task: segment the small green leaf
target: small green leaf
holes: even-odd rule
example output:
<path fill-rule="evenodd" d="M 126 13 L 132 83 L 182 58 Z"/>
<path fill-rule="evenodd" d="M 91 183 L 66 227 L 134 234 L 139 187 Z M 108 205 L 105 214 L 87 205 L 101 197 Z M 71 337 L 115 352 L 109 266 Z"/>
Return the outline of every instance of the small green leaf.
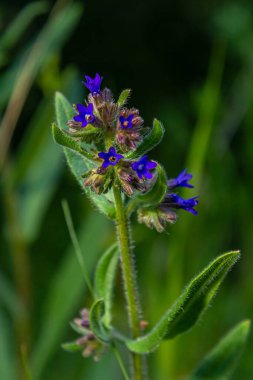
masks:
<path fill-rule="evenodd" d="M 214 348 L 204 359 L 198 368 L 195 372 L 190 378 L 190 380 L 228 380 L 232 374 L 239 360 L 245 346 L 246 340 L 247 340 L 250 328 L 250 320 L 245 320 L 239 324 L 228 333 Z"/>
<path fill-rule="evenodd" d="M 105 304 L 103 299 L 99 299 L 92 305 L 89 316 L 89 320 L 91 329 L 95 336 L 98 340 L 104 343 L 109 343 L 110 339 L 103 324 L 103 319 L 105 311 Z"/>
<path fill-rule="evenodd" d="M 103 298 L 105 303 L 105 311 L 104 315 L 103 320 L 104 325 L 108 328 L 110 328 L 111 318 L 112 320 L 111 313 L 112 301 L 113 285 L 115 277 L 117 267 L 119 259 L 119 252 L 118 245 L 115 243 L 103 254 L 98 263 L 95 274 L 95 292 L 98 298 Z"/>
<path fill-rule="evenodd" d="M 83 348 L 83 346 L 76 343 L 76 341 L 72 342 L 63 343 L 61 346 L 63 349 L 69 352 L 74 352 L 81 351 Z"/>
<path fill-rule="evenodd" d="M 237 251 L 233 251 L 220 256 L 212 262 L 209 266 L 190 282 L 177 301 L 165 314 L 152 330 L 144 336 L 135 340 L 127 340 L 125 343 L 130 350 L 137 353 L 146 353 L 155 349 L 161 341 L 163 339 L 171 339 L 193 327 L 200 317 L 210 304 L 214 297 L 222 281 L 228 272 L 238 259 L 241 254 Z"/>
<path fill-rule="evenodd" d="M 83 150 L 77 142 L 63 130 L 57 127 L 56 124 L 53 123 L 52 128 L 52 132 L 55 142 L 63 146 L 73 150 L 77 152 L 82 155 L 88 159 L 92 159 L 94 157 L 88 152 Z"/>
<path fill-rule="evenodd" d="M 153 186 L 150 191 L 144 194 L 140 194 L 130 199 L 127 206 L 127 214 L 131 214 L 137 206 L 144 207 L 149 207 L 154 206 L 162 202 L 166 194 L 167 190 L 167 179 L 165 171 L 161 165 L 157 164 L 156 171 L 157 169 L 157 177 L 155 182 Z"/>
<path fill-rule="evenodd" d="M 70 323 L 71 328 L 76 332 L 81 335 L 87 335 L 89 332 L 90 331 L 86 328 L 78 325 L 72 321 Z"/>
<path fill-rule="evenodd" d="M 141 156 L 152 149 L 161 142 L 162 139 L 164 134 L 164 128 L 162 124 L 159 120 L 155 119 L 154 118 L 153 127 L 150 132 L 146 135 L 144 137 L 141 143 L 137 146 L 136 150 L 132 151 L 125 155 L 125 158 L 130 159 L 134 159 Z"/>
<path fill-rule="evenodd" d="M 118 106 L 121 107 L 126 103 L 131 93 L 131 90 L 130 89 L 126 89 L 122 91 L 117 102 Z"/>

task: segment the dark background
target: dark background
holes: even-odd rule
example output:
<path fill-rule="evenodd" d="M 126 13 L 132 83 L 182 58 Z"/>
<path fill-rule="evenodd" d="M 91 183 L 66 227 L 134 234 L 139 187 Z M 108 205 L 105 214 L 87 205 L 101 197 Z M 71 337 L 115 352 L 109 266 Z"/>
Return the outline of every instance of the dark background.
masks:
<path fill-rule="evenodd" d="M 197 365 L 206 352 L 235 324 L 252 315 L 252 232 L 253 96 L 253 3 L 249 1 L 146 1 L 112 1 L 60 1 L 47 3 L 48 7 L 30 20 L 13 42 L 3 42 L 4 32 L 26 6 L 36 2 L 11 1 L 0 5 L 1 53 L 0 81 L 1 85 L 0 108 L 3 122 L 14 92 L 18 92 L 9 114 L 15 114 L 21 99 L 25 101 L 15 121 L 7 119 L 7 126 L 2 123 L 0 149 L 7 145 L 4 129 L 11 135 L 11 142 L 5 158 L 1 180 L 1 216 L 2 224 L 0 285 L 1 289 L 0 325 L 3 332 L 0 348 L 4 358 L 0 364 L 0 377 L 6 380 L 19 378 L 19 353 L 21 342 L 27 347 L 29 361 L 35 379 L 98 379 L 102 378 L 119 379 L 121 375 L 113 357 L 109 354 L 97 364 L 76 354 L 68 354 L 60 349 L 60 343 L 75 338 L 67 323 L 76 315 L 83 304 L 90 306 L 91 301 L 81 278 L 64 220 L 61 204 L 63 197 L 68 200 L 91 275 L 97 259 L 114 238 L 113 226 L 94 210 L 82 194 L 67 168 L 60 150 L 51 140 L 50 125 L 54 118 L 54 92 L 60 90 L 74 103 L 80 102 L 87 93 L 81 82 L 85 73 L 93 77 L 97 71 L 104 77 L 103 84 L 113 90 L 116 99 L 122 89 L 131 88 L 133 92 L 129 105 L 139 108 L 147 126 L 155 116 L 163 122 L 166 132 L 163 142 L 151 153 L 153 158 L 161 161 L 170 177 L 175 177 L 185 166 L 193 175 L 194 191 L 184 191 L 183 196 L 200 195 L 197 218 L 182 211 L 176 225 L 172 226 L 163 235 L 148 230 L 133 219 L 133 231 L 136 249 L 136 261 L 144 315 L 153 324 L 176 298 L 185 284 L 218 254 L 234 249 L 242 249 L 242 258 L 225 281 L 212 307 L 193 330 L 171 342 L 163 344 L 157 352 L 149 356 L 149 360 L 153 379 L 184 379 Z M 251 380 L 252 375 L 252 337 L 233 379 Z M 125 315 L 123 301 L 117 301 L 115 308 L 116 323 L 124 329 Z M 117 276 L 115 297 L 122 300 L 121 279 Z M 38 44 L 38 37 L 53 21 L 53 26 L 44 36 L 43 44 Z M 37 43 L 37 48 L 31 59 L 29 53 Z M 19 82 L 22 73 L 26 73 L 24 82 Z M 8 360 L 17 365 L 10 366 Z"/>

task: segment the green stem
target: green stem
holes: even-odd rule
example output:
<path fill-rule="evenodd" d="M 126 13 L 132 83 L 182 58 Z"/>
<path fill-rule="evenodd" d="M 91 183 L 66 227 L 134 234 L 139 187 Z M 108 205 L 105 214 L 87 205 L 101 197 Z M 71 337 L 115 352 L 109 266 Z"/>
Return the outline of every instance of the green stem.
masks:
<path fill-rule="evenodd" d="M 127 372 L 124 364 L 120 355 L 119 351 L 118 351 L 116 346 L 114 345 L 113 344 L 112 349 L 117 360 L 121 369 L 123 375 L 125 379 L 126 380 L 130 380 L 130 379 Z"/>
<path fill-rule="evenodd" d="M 85 264 L 83 255 L 80 247 L 74 227 L 68 203 L 66 200 L 62 200 L 62 206 L 66 223 L 72 243 L 75 251 L 78 262 L 81 268 L 84 279 L 85 282 L 93 298 L 95 299 L 93 288 L 87 271 L 87 267 Z"/>
<path fill-rule="evenodd" d="M 133 338 L 137 338 L 140 336 L 139 313 L 139 306 L 134 266 L 130 244 L 130 232 L 128 226 L 128 219 L 127 219 L 123 202 L 120 188 L 116 183 L 113 188 L 115 202 L 117 225 L 118 238 L 121 255 L 121 263 L 123 279 L 127 304 L 129 322 L 131 333 Z M 144 380 L 144 364 L 141 356 L 135 353 L 131 353 L 133 369 L 133 380 Z"/>

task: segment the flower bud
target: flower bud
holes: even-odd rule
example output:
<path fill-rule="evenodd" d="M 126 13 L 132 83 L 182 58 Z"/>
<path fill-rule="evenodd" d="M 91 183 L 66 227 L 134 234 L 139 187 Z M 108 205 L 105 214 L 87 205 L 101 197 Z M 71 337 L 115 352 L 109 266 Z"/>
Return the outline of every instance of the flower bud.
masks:
<path fill-rule="evenodd" d="M 107 192 L 111 186 L 112 185 L 112 181 L 113 179 L 111 175 L 112 174 L 110 170 L 107 171 L 107 170 L 101 167 L 97 168 L 99 169 L 92 170 L 91 174 L 89 176 L 84 182 L 84 186 L 86 187 L 86 186 L 90 187 L 92 191 L 93 191 L 97 194 L 101 194 Z"/>

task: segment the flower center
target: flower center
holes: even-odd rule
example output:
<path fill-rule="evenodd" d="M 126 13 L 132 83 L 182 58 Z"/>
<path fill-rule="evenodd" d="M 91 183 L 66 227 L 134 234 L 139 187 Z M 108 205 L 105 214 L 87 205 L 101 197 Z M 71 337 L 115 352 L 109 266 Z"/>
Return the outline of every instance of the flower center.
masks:
<path fill-rule="evenodd" d="M 86 121 L 89 122 L 93 120 L 93 116 L 90 114 L 86 114 L 85 117 Z"/>
<path fill-rule="evenodd" d="M 126 127 L 128 126 L 129 122 L 127 120 L 123 122 L 123 126 Z"/>
<path fill-rule="evenodd" d="M 138 165 L 138 171 L 142 171 L 144 168 L 144 163 L 143 165 L 142 163 Z"/>
<path fill-rule="evenodd" d="M 111 162 L 115 162 L 116 161 L 116 157 L 112 156 L 109 158 L 110 163 Z"/>

